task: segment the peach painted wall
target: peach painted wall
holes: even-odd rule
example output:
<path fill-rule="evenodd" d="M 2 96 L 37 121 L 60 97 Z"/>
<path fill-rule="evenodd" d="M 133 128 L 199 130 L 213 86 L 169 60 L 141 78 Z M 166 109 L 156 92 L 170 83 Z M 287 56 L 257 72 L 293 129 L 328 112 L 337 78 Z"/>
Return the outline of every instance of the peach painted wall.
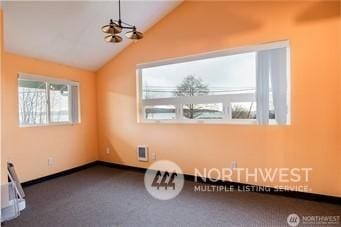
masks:
<path fill-rule="evenodd" d="M 339 132 L 338 136 L 339 144 L 338 150 L 339 158 L 339 163 L 341 163 L 341 125 L 341 57 L 340 56 L 339 59 L 339 86 L 340 84 L 339 89 Z M 339 174 L 338 172 L 339 180 L 338 178 L 339 186 L 339 192 L 341 192 L 341 165 L 339 165 Z M 339 35 L 339 40 L 341 40 L 341 17 L 339 17 L 339 31 L 338 29 Z M 341 41 L 339 41 L 337 46 L 338 54 L 341 56 L 341 46 Z M 341 3 L 339 6 L 339 12 L 341 12 Z"/>
<path fill-rule="evenodd" d="M 1 169 L 0 167 L 1 175 L 1 183 L 6 182 L 6 172 L 3 170 L 7 170 L 4 167 L 6 164 L 4 160 L 2 158 L 3 154 L 2 145 L 2 93 L 2 75 L 3 75 L 2 71 L 3 67 L 2 68 L 3 54 L 3 13 L 1 7 L 0 10 L 0 151 Z"/>
<path fill-rule="evenodd" d="M 4 53 L 4 67 L 3 88 L 2 92 L 3 98 L 3 149 L 5 153 L 2 158 L 11 161 L 15 164 L 16 170 L 21 181 L 26 181 L 68 169 L 97 160 L 96 92 L 95 73 L 54 63 L 21 56 L 16 55 L 9 53 Z M 19 128 L 18 119 L 17 72 L 23 72 L 31 74 L 44 75 L 57 78 L 74 80 L 80 82 L 81 120 L 81 124 L 72 125 Z M 48 157 L 52 157 L 55 163 L 51 166 L 47 165 Z"/>
<path fill-rule="evenodd" d="M 157 159 L 167 159 L 175 161 L 181 166 L 185 173 L 192 174 L 194 168 L 214 167 L 218 168 L 229 167 L 232 160 L 236 160 L 239 167 L 310 167 L 314 169 L 308 186 L 316 193 L 341 196 L 338 179 L 340 170 L 340 134 L 338 128 L 340 117 L 339 107 L 340 103 L 340 53 L 338 49 L 340 39 L 339 35 L 340 3 L 336 1 L 323 3 L 312 2 L 203 2 L 185 2 L 147 32 L 144 39 L 131 45 L 97 72 L 97 106 L 99 138 L 99 158 L 106 161 L 134 166 L 147 166 L 151 163 L 137 162 L 135 149 L 138 144 L 147 144 L 151 151 L 157 152 Z M 208 125 L 190 124 L 140 124 L 136 122 L 137 114 L 136 101 L 136 64 L 228 48 L 279 40 L 290 39 L 292 56 L 292 125 L 288 126 Z M 107 147 L 111 148 L 110 155 L 105 152 Z"/>

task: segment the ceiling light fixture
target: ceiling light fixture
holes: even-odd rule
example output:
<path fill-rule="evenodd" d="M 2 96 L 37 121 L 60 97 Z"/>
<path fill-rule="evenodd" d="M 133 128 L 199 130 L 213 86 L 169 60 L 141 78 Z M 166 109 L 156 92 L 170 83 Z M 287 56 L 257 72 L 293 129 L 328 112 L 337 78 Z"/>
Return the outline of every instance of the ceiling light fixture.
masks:
<path fill-rule="evenodd" d="M 112 20 L 111 18 L 109 24 L 103 26 L 102 25 L 101 30 L 108 35 L 105 36 L 105 41 L 112 43 L 118 43 L 122 41 L 122 37 L 118 35 L 118 34 L 122 32 L 123 29 L 126 29 L 131 30 L 125 33 L 125 36 L 130 39 L 134 40 L 138 40 L 143 38 L 143 33 L 137 31 L 135 26 L 124 22 L 121 19 L 121 7 L 120 0 L 119 1 L 119 19 L 117 20 Z"/>

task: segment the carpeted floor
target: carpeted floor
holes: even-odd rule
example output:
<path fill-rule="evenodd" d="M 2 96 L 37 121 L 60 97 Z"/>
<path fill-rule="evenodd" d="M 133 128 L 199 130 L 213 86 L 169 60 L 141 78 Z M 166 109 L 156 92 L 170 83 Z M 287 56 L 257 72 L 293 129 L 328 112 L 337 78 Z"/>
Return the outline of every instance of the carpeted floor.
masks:
<path fill-rule="evenodd" d="M 341 215 L 341 206 L 264 194 L 239 192 L 203 193 L 193 192 L 194 183 L 186 182 L 183 190 L 179 196 L 174 199 L 166 201 L 157 200 L 150 196 L 144 187 L 143 174 L 134 172 L 119 170 L 107 167 L 96 166 L 73 174 L 30 186 L 25 188 L 27 207 L 17 219 L 7 222 L 4 226 L 62 226 L 66 227 L 87 226 L 93 227 L 98 226 L 288 226 L 286 219 L 288 214 L 295 213 L 299 215 Z"/>

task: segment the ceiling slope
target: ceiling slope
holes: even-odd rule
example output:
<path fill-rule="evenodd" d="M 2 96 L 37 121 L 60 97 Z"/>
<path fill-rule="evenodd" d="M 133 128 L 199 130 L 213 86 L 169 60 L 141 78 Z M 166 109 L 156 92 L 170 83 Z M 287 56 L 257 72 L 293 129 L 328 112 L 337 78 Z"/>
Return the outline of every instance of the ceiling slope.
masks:
<path fill-rule="evenodd" d="M 104 40 L 104 35 L 101 31 L 101 26 L 107 23 L 110 18 L 116 19 L 118 16 L 118 1 L 92 2 L 87 1 L 34 2 L 8 1 L 3 3 L 4 17 L 4 41 L 5 51 L 17 54 L 55 62 L 80 68 L 95 71 L 129 45 L 132 41 L 124 37 L 122 42 L 117 44 L 107 43 Z M 126 22 L 136 25 L 138 29 L 144 32 L 182 2 L 180 1 L 161 1 L 121 1 L 122 13 L 122 19 Z"/>

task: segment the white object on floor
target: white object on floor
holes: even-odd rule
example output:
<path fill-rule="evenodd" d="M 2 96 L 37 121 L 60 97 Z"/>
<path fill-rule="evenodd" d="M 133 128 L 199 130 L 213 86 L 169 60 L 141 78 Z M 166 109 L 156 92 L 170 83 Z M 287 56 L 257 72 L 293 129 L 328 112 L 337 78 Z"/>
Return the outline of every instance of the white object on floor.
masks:
<path fill-rule="evenodd" d="M 26 208 L 26 203 L 25 199 L 21 198 L 18 198 L 15 188 L 15 184 L 12 182 L 9 183 L 4 185 L 1 185 L 1 222 L 7 221 L 15 218 L 19 216 L 21 211 Z"/>
<path fill-rule="evenodd" d="M 15 218 L 19 216 L 21 211 L 26 207 L 25 195 L 18 178 L 15 172 L 13 164 L 9 163 L 8 164 L 8 176 L 10 180 L 10 182 L 1 186 L 1 219 L 1 223 Z"/>

